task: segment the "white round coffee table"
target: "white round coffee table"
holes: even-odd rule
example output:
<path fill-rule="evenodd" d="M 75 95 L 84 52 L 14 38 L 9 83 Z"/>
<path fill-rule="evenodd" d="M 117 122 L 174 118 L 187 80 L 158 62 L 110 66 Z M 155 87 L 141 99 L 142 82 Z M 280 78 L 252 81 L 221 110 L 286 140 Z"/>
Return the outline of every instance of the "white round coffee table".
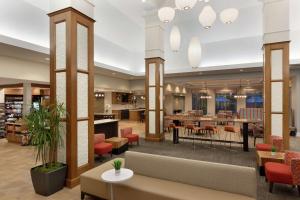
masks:
<path fill-rule="evenodd" d="M 124 168 L 121 168 L 121 170 L 119 174 L 117 174 L 115 173 L 115 169 L 108 170 L 104 172 L 101 176 L 102 180 L 105 182 L 110 183 L 111 199 L 112 200 L 113 200 L 113 184 L 116 183 L 120 183 L 125 181 L 131 178 L 132 178 L 133 174 L 134 174 L 132 170 Z"/>

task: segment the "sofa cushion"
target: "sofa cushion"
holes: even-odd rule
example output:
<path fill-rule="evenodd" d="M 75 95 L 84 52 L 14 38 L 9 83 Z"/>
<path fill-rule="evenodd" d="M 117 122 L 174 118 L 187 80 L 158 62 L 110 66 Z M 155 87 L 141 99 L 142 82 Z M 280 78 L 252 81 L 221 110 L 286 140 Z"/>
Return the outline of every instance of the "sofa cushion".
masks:
<path fill-rule="evenodd" d="M 243 167 L 237 166 L 214 163 L 199 161 L 155 155 L 133 152 L 129 151 L 125 153 L 126 167 L 133 170 L 135 174 L 182 183 L 185 184 L 197 186 L 215 190 L 244 195 L 256 198 L 256 172 L 254 168 Z"/>
<path fill-rule="evenodd" d="M 135 174 L 132 179 L 118 185 L 114 185 L 114 198 L 117 200 L 165 200 L 197 200 L 201 199 L 210 200 L 253 200 L 256 198 L 253 198 L 241 195 L 204 188 L 166 180 L 154 178 L 149 177 Z"/>

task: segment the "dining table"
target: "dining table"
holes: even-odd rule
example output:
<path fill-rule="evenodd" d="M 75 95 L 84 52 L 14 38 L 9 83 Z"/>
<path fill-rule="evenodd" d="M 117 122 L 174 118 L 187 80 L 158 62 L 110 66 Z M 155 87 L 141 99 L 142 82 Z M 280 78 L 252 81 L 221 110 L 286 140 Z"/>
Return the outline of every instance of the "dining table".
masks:
<path fill-rule="evenodd" d="M 175 115 L 168 115 L 163 118 L 166 120 L 172 120 L 175 125 L 177 126 L 182 122 L 190 121 L 193 122 L 198 122 L 198 126 L 200 127 L 201 126 L 201 122 L 212 122 L 227 123 L 231 122 L 235 124 L 240 123 L 238 124 L 242 124 L 242 130 L 243 140 L 242 142 L 234 141 L 229 141 L 214 139 L 208 139 L 198 138 L 192 137 L 194 138 L 188 137 L 180 137 L 178 128 L 173 128 L 173 141 L 174 145 L 179 143 L 179 139 L 184 139 L 201 140 L 218 142 L 229 143 L 233 143 L 242 144 L 243 148 L 243 151 L 247 152 L 249 149 L 248 139 L 249 135 L 248 131 L 248 127 L 250 123 L 256 124 L 257 123 L 262 123 L 262 119 L 248 119 L 228 118 L 220 118 L 213 116 L 206 117 L 204 116 L 193 116 L 181 114 L 177 114 Z"/>

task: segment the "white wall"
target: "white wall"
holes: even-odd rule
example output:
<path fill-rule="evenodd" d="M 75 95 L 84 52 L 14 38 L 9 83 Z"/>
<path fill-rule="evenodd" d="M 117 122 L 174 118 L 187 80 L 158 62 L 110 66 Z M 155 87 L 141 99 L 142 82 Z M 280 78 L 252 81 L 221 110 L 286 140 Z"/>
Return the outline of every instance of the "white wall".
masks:
<path fill-rule="evenodd" d="M 25 80 L 43 82 L 49 83 L 50 75 L 49 66 L 46 64 L 37 62 L 33 62 L 25 60 L 18 59 L 10 57 L 0 56 L 0 78 L 7 78 Z"/>
<path fill-rule="evenodd" d="M 96 74 L 94 78 L 94 85 L 95 89 L 114 89 L 130 91 L 130 87 L 129 80 L 122 79 L 118 78 L 111 77 L 98 74 Z"/>

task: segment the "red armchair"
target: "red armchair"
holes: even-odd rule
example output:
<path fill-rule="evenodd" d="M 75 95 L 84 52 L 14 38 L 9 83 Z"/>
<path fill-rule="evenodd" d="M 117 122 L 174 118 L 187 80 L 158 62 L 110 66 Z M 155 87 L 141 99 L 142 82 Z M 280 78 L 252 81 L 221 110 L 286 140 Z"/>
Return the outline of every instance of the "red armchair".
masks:
<path fill-rule="evenodd" d="M 99 134 L 95 134 L 94 137 L 94 150 L 95 154 L 100 155 L 108 154 L 110 153 L 112 157 L 112 146 L 113 148 L 112 144 L 108 143 L 105 142 L 105 134 L 101 133 Z"/>
<path fill-rule="evenodd" d="M 131 144 L 134 142 L 137 142 L 137 145 L 139 145 L 139 135 L 133 133 L 132 128 L 123 128 L 125 129 L 121 129 L 121 136 L 122 138 L 126 138 L 128 139 L 128 143 Z"/>
<path fill-rule="evenodd" d="M 288 185 L 297 186 L 299 195 L 300 197 L 300 152 L 292 152 L 290 151 L 285 153 L 285 162 L 283 163 L 279 163 L 267 162 L 265 165 L 266 179 L 268 180 L 269 184 L 269 190 L 272 194 L 274 182 L 275 183 L 288 184 Z"/>
<path fill-rule="evenodd" d="M 275 150 L 280 152 L 283 151 L 283 139 L 281 137 L 277 136 L 272 136 L 271 138 L 272 144 L 256 144 L 256 150 L 259 151 L 270 151 L 272 150 L 272 146 L 273 146 L 277 149 Z"/>

